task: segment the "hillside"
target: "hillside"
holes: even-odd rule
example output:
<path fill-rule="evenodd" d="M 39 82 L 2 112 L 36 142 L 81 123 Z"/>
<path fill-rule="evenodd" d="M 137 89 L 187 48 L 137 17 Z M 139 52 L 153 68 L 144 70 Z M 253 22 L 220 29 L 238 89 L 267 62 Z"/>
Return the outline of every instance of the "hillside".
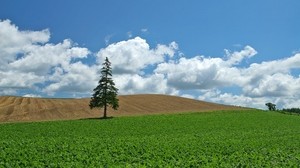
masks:
<path fill-rule="evenodd" d="M 62 99 L 40 98 L 31 98 L 7 96 L 2 96 L 0 99 L 0 122 L 23 121 L 33 121 L 56 120 L 90 118 L 102 116 L 102 110 L 96 109 L 90 110 L 88 105 L 91 98 L 77 99 Z M 163 95 L 128 95 L 126 96 L 119 96 L 119 102 L 120 108 L 116 111 L 109 109 L 108 116 L 120 116 L 135 115 L 156 114 L 165 113 L 188 112 L 220 110 L 239 109 L 238 107 L 228 106 L 201 101 L 179 97 Z"/>

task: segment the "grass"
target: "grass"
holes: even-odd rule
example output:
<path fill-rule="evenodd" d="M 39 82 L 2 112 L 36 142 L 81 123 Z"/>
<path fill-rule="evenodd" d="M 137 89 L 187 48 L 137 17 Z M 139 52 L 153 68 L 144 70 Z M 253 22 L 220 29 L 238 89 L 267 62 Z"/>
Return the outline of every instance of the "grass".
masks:
<path fill-rule="evenodd" d="M 300 165 L 300 116 L 286 115 L 279 113 L 250 110 L 241 112 L 220 112 L 146 116 L 114 118 L 110 120 L 97 120 L 93 119 L 87 120 L 43 122 L 0 124 L 0 167 L 125 167 L 188 167 L 192 166 L 197 167 L 201 166 L 214 167 L 296 167 Z"/>

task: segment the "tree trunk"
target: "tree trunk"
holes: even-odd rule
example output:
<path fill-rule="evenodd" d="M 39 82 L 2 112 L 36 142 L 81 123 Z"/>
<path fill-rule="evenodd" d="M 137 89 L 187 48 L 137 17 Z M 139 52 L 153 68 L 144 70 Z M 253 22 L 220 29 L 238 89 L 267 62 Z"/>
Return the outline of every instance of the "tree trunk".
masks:
<path fill-rule="evenodd" d="M 107 118 L 107 111 L 106 113 L 107 109 L 107 106 L 105 102 L 104 109 L 104 113 L 103 118 Z"/>
<path fill-rule="evenodd" d="M 104 99 L 104 114 L 103 118 L 106 118 L 107 116 L 107 99 L 106 101 L 107 97 L 107 76 L 108 76 L 106 72 L 105 77 L 105 84 L 104 97 L 105 101 Z"/>

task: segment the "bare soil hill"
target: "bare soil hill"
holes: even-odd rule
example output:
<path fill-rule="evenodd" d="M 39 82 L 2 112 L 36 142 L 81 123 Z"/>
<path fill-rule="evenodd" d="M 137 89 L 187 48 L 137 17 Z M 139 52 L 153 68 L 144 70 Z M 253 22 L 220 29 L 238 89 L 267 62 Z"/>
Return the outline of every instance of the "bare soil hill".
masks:
<path fill-rule="evenodd" d="M 76 99 L 63 99 L 41 98 L 28 98 L 24 97 L 2 96 L 0 99 L 0 122 L 30 121 L 60 120 L 71 119 L 90 118 L 101 117 L 103 113 L 103 109 L 95 109 L 91 110 L 88 105 L 89 105 L 90 98 Z M 122 116 L 135 115 L 158 114 L 166 113 L 187 112 L 197 112 L 219 110 L 227 110 L 242 109 L 239 107 L 229 106 L 201 101 L 179 97 L 163 95 L 135 95 L 119 96 L 119 102 L 120 108 L 116 111 L 108 108 L 108 116 Z"/>

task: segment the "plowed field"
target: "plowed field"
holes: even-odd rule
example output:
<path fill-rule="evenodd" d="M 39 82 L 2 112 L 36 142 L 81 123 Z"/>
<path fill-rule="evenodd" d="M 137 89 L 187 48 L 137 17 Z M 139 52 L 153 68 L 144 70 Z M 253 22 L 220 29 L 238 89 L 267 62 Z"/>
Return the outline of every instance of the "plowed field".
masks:
<path fill-rule="evenodd" d="M 92 118 L 102 116 L 102 109 L 95 109 L 91 110 L 88 105 L 89 105 L 90 98 L 76 99 L 62 99 L 40 98 L 31 98 L 7 96 L 2 96 L 0 99 L 0 122 L 29 121 L 61 120 L 69 119 Z M 179 97 L 163 95 L 129 95 L 127 96 L 119 96 L 119 102 L 120 108 L 116 111 L 109 109 L 108 112 L 108 116 L 120 116 L 135 115 L 158 114 L 166 113 L 187 112 L 196 112 L 220 110 L 242 109 L 238 107 L 229 106 L 212 103 Z"/>

